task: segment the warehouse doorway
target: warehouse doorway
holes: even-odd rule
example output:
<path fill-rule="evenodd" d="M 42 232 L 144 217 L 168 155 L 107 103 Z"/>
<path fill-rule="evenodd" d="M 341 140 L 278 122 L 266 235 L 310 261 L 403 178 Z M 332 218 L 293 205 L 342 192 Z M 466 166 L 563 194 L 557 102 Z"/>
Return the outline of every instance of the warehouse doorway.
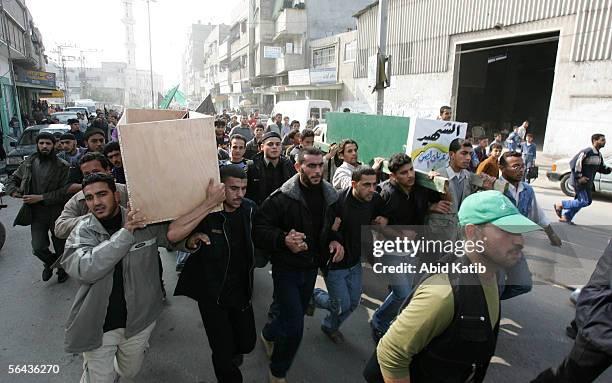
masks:
<path fill-rule="evenodd" d="M 474 129 L 474 133 L 482 131 L 490 138 L 496 132 L 504 132 L 504 137 L 509 133 L 514 125 L 521 125 L 524 120 L 530 120 L 530 131 L 541 149 L 544 140 L 554 78 L 559 36 L 558 32 L 522 36 L 514 38 L 499 39 L 459 45 L 457 49 L 459 56 L 459 73 L 455 96 L 456 103 L 455 120 L 468 122 L 470 127 L 482 127 L 482 129 Z"/>

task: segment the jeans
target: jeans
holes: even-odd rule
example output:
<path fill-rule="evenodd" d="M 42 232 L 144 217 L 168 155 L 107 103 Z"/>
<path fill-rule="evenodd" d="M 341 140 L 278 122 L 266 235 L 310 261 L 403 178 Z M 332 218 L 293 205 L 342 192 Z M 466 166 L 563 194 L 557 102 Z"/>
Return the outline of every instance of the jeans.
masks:
<path fill-rule="evenodd" d="M 131 379 L 135 377 L 141 369 L 150 336 L 155 326 L 154 322 L 142 331 L 129 338 L 125 338 L 125 329 L 121 328 L 105 332 L 103 336 L 102 344 L 99 348 L 89 351 L 83 353 L 84 364 L 83 362 L 84 371 L 81 378 L 80 383 L 112 383 L 116 381 L 117 374 L 126 379 Z"/>
<path fill-rule="evenodd" d="M 543 372 L 535 379 L 530 383 L 588 383 L 593 381 L 607 369 L 612 365 L 612 357 L 599 349 L 592 344 L 578 332 L 573 348 L 570 353 L 558 367 L 549 369 Z"/>
<path fill-rule="evenodd" d="M 273 267 L 272 272 L 274 291 L 280 314 L 270 322 L 266 324 L 262 331 L 263 338 L 274 342 L 274 350 L 271 358 L 270 369 L 273 376 L 281 378 L 285 377 L 296 354 L 303 336 L 304 316 L 312 295 L 317 275 L 317 269 L 299 270 L 279 270 Z"/>
<path fill-rule="evenodd" d="M 414 274 L 406 273 L 393 273 L 388 275 L 390 293 L 380 307 L 375 312 L 372 318 L 372 327 L 385 334 L 391 323 L 397 315 L 401 306 L 405 300 L 412 292 L 413 288 Z M 405 256 L 384 255 L 382 261 L 384 265 L 395 266 L 399 265 L 404 262 L 415 264 L 417 263 L 417 259 Z"/>
<path fill-rule="evenodd" d="M 356 265 L 346 269 L 329 270 L 325 278 L 325 282 L 328 292 L 320 289 L 315 289 L 314 298 L 316 307 L 328 310 L 329 314 L 322 320 L 322 328 L 327 332 L 333 332 L 338 330 L 341 325 L 359 305 L 361 297 L 362 287 L 362 268 L 360 262 Z"/>
<path fill-rule="evenodd" d="M 179 265 L 184 265 L 190 255 L 190 253 L 181 251 L 177 251 L 176 260 L 176 264 Z"/>
<path fill-rule="evenodd" d="M 525 256 L 522 254 L 517 264 L 507 269 L 498 271 L 498 288 L 501 301 L 508 299 L 530 292 L 533 285 L 532 275 L 527 264 Z"/>
<path fill-rule="evenodd" d="M 566 200 L 562 201 L 562 206 L 565 211 L 563 215 L 564 215 L 567 221 L 572 221 L 575 215 L 583 208 L 590 205 L 592 202 L 592 185 L 590 181 L 586 185 L 582 185 L 579 187 L 575 187 L 576 196 L 574 200 Z"/>
<path fill-rule="evenodd" d="M 32 207 L 32 213 L 31 234 L 31 242 L 33 254 L 43 262 L 46 267 L 50 267 L 58 258 L 62 256 L 64 250 L 65 240 L 57 238 L 54 234 L 54 226 L 56 215 L 44 208 L 38 207 Z M 51 234 L 51 239 L 55 253 L 51 252 L 49 248 L 50 243 L 49 238 L 49 234 Z"/>
<path fill-rule="evenodd" d="M 223 308 L 213 301 L 203 301 L 198 301 L 198 306 L 212 353 L 212 361 L 216 378 L 219 383 L 241 383 L 243 379 L 239 368 L 235 365 L 233 360 L 236 356 L 250 353 L 254 348 L 256 341 L 256 333 L 254 315 L 252 305 L 244 310 L 229 308 Z"/>

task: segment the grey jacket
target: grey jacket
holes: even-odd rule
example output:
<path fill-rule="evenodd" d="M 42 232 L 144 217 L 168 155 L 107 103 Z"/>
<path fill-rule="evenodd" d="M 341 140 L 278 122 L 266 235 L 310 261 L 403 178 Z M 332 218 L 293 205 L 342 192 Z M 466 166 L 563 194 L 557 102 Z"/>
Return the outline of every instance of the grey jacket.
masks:
<path fill-rule="evenodd" d="M 166 237 L 169 224 L 154 224 L 132 233 L 122 228 L 110 237 L 96 217 L 89 212 L 77 225 L 68 238 L 60 263 L 69 275 L 80 283 L 66 324 L 65 343 L 65 350 L 73 354 L 97 349 L 102 345 L 104 323 L 110 295 L 112 290 L 114 267 L 118 262 L 122 262 L 127 315 L 125 335 L 128 338 L 142 331 L 157 319 L 162 310 L 162 293 L 159 276 L 158 247 L 171 247 Z M 185 248 L 185 240 L 175 246 L 182 251 L 192 251 Z M 125 222 L 126 210 L 121 207 L 121 213 Z"/>
<path fill-rule="evenodd" d="M 85 201 L 85 197 L 83 191 L 80 191 L 73 196 L 72 196 L 64 206 L 62 213 L 55 222 L 55 226 L 54 230 L 57 238 L 64 239 L 68 238 L 72 230 L 89 211 Z M 127 208 L 128 198 L 127 187 L 123 184 L 116 184 L 117 190 L 121 195 L 120 205 L 125 208 Z"/>

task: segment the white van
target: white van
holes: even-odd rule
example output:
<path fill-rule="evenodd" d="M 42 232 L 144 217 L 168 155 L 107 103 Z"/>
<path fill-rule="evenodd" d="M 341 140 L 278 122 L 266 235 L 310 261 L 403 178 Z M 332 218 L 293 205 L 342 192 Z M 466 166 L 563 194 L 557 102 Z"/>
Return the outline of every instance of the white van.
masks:
<path fill-rule="evenodd" d="M 297 100 L 295 101 L 280 101 L 275 105 L 268 121 L 268 125 L 273 123 L 274 117 L 277 113 L 280 113 L 284 116 L 288 116 L 291 121 L 296 120 L 300 122 L 300 130 L 303 130 L 306 126 L 307 121 L 313 116 L 321 123 L 325 123 L 325 115 L 332 110 L 331 102 L 327 100 Z"/>
<path fill-rule="evenodd" d="M 90 99 L 80 99 L 82 100 L 77 100 L 74 102 L 74 106 L 77 107 L 86 107 L 89 112 L 89 114 L 95 114 L 96 110 L 96 105 L 94 101 Z"/>

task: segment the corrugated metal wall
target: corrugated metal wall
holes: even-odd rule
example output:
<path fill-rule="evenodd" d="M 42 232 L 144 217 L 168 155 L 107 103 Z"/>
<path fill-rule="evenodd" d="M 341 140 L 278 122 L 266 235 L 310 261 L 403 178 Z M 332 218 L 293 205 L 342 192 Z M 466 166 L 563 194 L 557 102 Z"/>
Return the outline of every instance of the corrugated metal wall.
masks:
<path fill-rule="evenodd" d="M 571 37 L 573 41 L 571 57 L 572 61 L 608 60 L 612 59 L 612 0 L 389 0 L 387 51 L 392 57 L 392 75 L 443 72 L 448 71 L 449 59 L 449 35 L 492 29 L 498 22 L 505 26 L 570 15 L 577 14 L 576 26 Z M 378 6 L 374 6 L 358 17 L 358 47 L 357 60 L 354 71 L 355 77 L 367 77 L 367 58 L 376 53 L 377 17 Z"/>

